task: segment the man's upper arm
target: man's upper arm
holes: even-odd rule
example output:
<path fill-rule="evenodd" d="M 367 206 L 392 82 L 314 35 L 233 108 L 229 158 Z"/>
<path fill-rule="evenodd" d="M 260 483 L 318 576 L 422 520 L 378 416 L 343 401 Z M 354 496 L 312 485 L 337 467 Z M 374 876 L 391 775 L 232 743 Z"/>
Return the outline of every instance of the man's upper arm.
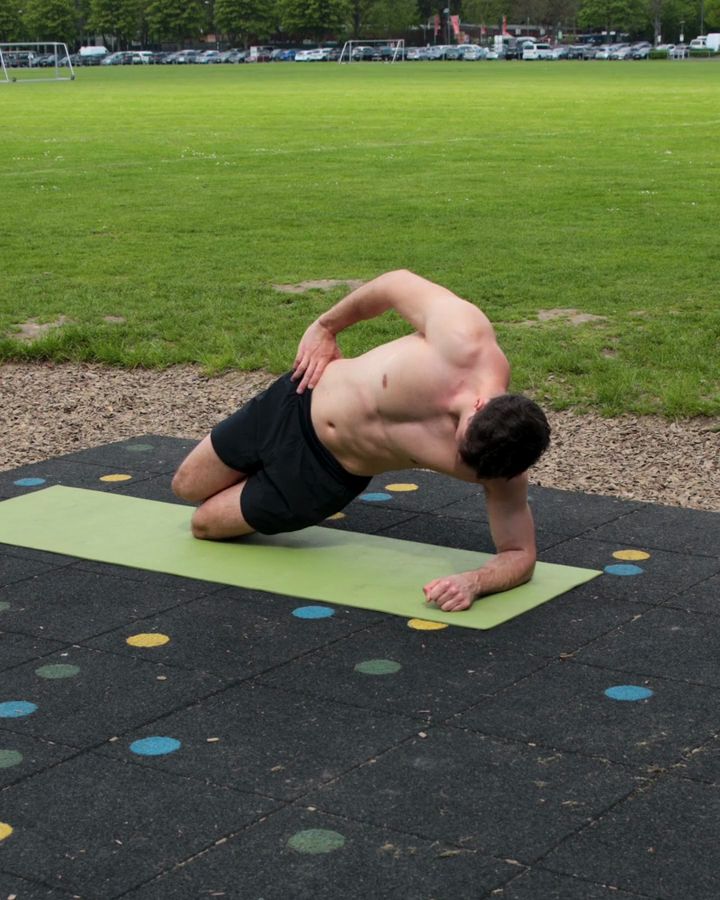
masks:
<path fill-rule="evenodd" d="M 508 481 L 499 479 L 485 483 L 485 490 L 489 522 L 492 536 L 498 553 L 510 551 L 520 551 L 528 553 L 534 561 L 536 554 L 535 529 L 532 515 L 528 502 L 528 478 L 526 472 Z"/>
<path fill-rule="evenodd" d="M 480 309 L 459 297 L 451 291 L 409 271 L 403 270 L 393 273 L 393 308 L 433 345 L 447 359 L 460 362 L 460 358 L 477 351 L 489 339 L 495 341 L 494 331 L 490 322 Z"/>

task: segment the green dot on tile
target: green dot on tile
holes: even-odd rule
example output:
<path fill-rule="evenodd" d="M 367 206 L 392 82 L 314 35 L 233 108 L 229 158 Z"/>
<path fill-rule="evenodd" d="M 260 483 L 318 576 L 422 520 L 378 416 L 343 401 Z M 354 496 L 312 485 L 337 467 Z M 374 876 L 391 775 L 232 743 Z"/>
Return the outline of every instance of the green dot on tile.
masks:
<path fill-rule="evenodd" d="M 124 448 L 127 452 L 136 453 L 148 452 L 154 449 L 153 445 L 145 443 L 137 443 L 128 445 Z"/>
<path fill-rule="evenodd" d="M 78 666 L 67 664 L 48 664 L 35 670 L 35 674 L 46 679 L 58 679 L 74 677 L 81 671 Z"/>
<path fill-rule="evenodd" d="M 307 829 L 296 833 L 288 841 L 288 846 L 298 852 L 308 854 L 321 854 L 328 853 L 343 847 L 345 843 L 345 839 L 343 835 L 335 831 L 323 829 Z"/>
<path fill-rule="evenodd" d="M 9 768 L 19 764 L 24 759 L 20 751 L 0 749 L 0 769 Z"/>
<path fill-rule="evenodd" d="M 6 601 L 2 601 L 1 603 L 0 601 L 0 612 L 6 611 L 10 609 L 10 603 Z"/>
<path fill-rule="evenodd" d="M 400 663 L 393 660 L 385 659 L 372 659 L 358 663 L 355 667 L 355 671 L 368 675 L 382 675 L 393 674 L 397 672 L 402 668 Z"/>

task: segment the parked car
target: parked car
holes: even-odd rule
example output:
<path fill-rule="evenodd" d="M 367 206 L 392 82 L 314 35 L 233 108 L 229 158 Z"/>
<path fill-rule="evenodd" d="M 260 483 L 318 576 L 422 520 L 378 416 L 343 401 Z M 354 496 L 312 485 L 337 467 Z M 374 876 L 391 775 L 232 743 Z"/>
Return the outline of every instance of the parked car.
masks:
<path fill-rule="evenodd" d="M 428 59 L 435 60 L 456 60 L 461 59 L 461 47 L 457 45 L 436 45 L 428 49 Z"/>
<path fill-rule="evenodd" d="M 594 49 L 594 54 L 591 58 L 598 60 L 610 60 L 611 46 L 607 45 L 602 45 Z"/>
<path fill-rule="evenodd" d="M 411 47 L 406 50 L 405 59 L 409 61 L 419 61 L 428 59 L 428 48 L 424 47 Z"/>
<path fill-rule="evenodd" d="M 264 63 L 272 61 L 272 50 L 268 48 L 257 48 L 254 52 L 252 51 L 246 55 L 245 63 Z"/>
<path fill-rule="evenodd" d="M 298 51 L 295 55 L 295 62 L 315 62 L 322 61 L 322 52 L 320 48 L 315 48 L 313 49 L 306 49 Z"/>
<path fill-rule="evenodd" d="M 508 43 L 503 52 L 503 57 L 507 60 L 521 60 L 523 57 L 523 52 L 526 47 L 534 46 L 536 40 L 527 36 L 519 36 Z"/>
<path fill-rule="evenodd" d="M 245 63 L 247 55 L 247 51 L 241 50 L 234 50 L 230 51 L 225 61 L 230 64 L 241 64 Z"/>
<path fill-rule="evenodd" d="M 648 59 L 653 48 L 649 42 L 639 42 L 631 46 L 631 58 L 636 60 L 639 59 Z"/>
<path fill-rule="evenodd" d="M 197 61 L 200 51 L 192 49 L 184 50 L 174 55 L 173 64 L 193 64 Z"/>
<path fill-rule="evenodd" d="M 377 45 L 359 45 L 354 47 L 352 53 L 352 61 L 376 61 L 382 59 L 380 49 Z"/>
<path fill-rule="evenodd" d="M 105 46 L 101 45 L 88 45 L 84 46 L 81 46 L 79 52 L 83 65 L 98 65 L 102 59 L 106 57 L 109 52 Z"/>
<path fill-rule="evenodd" d="M 476 61 L 486 59 L 487 50 L 479 45 L 467 44 L 461 47 L 461 59 L 467 61 Z"/>
<path fill-rule="evenodd" d="M 522 60 L 549 60 L 553 58 L 551 44 L 541 43 L 530 44 L 526 43 L 523 49 L 522 56 Z"/>
<path fill-rule="evenodd" d="M 213 50 L 209 49 L 201 52 L 196 56 L 195 63 L 208 65 L 209 64 L 213 64 L 218 61 L 220 54 L 219 50 Z"/>
<path fill-rule="evenodd" d="M 628 59 L 631 55 L 631 47 L 627 44 L 620 44 L 612 46 L 609 52 L 608 58 L 614 60 Z"/>
<path fill-rule="evenodd" d="M 108 66 L 132 64 L 132 54 L 125 51 L 119 51 L 110 54 L 102 60 L 101 65 Z"/>
<path fill-rule="evenodd" d="M 387 45 L 380 46 L 380 52 L 381 60 L 385 61 L 400 60 L 404 60 L 404 48 Z"/>

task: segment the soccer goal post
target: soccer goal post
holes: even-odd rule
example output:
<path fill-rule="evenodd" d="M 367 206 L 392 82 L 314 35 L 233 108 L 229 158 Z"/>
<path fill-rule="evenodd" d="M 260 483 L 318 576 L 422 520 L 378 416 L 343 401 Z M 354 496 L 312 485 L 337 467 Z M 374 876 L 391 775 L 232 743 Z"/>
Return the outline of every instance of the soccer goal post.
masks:
<path fill-rule="evenodd" d="M 0 43 L 0 83 L 40 81 L 70 81 L 75 79 L 75 74 L 67 44 L 60 42 L 35 42 L 19 43 Z"/>
<path fill-rule="evenodd" d="M 378 60 L 392 62 L 404 60 L 405 56 L 405 39 L 388 39 L 380 40 L 374 39 L 372 40 L 349 40 L 344 43 L 338 62 L 345 63 L 364 61 L 374 61 Z"/>

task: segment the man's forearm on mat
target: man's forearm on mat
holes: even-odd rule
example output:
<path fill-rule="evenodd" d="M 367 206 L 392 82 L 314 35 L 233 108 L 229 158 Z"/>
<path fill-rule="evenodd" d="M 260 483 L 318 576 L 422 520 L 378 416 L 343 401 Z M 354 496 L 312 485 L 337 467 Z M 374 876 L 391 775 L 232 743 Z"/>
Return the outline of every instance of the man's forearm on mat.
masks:
<path fill-rule="evenodd" d="M 499 553 L 483 566 L 472 573 L 474 577 L 475 595 L 479 596 L 506 591 L 528 582 L 532 577 L 534 570 L 536 559 L 535 553 L 529 550 L 507 550 Z"/>

